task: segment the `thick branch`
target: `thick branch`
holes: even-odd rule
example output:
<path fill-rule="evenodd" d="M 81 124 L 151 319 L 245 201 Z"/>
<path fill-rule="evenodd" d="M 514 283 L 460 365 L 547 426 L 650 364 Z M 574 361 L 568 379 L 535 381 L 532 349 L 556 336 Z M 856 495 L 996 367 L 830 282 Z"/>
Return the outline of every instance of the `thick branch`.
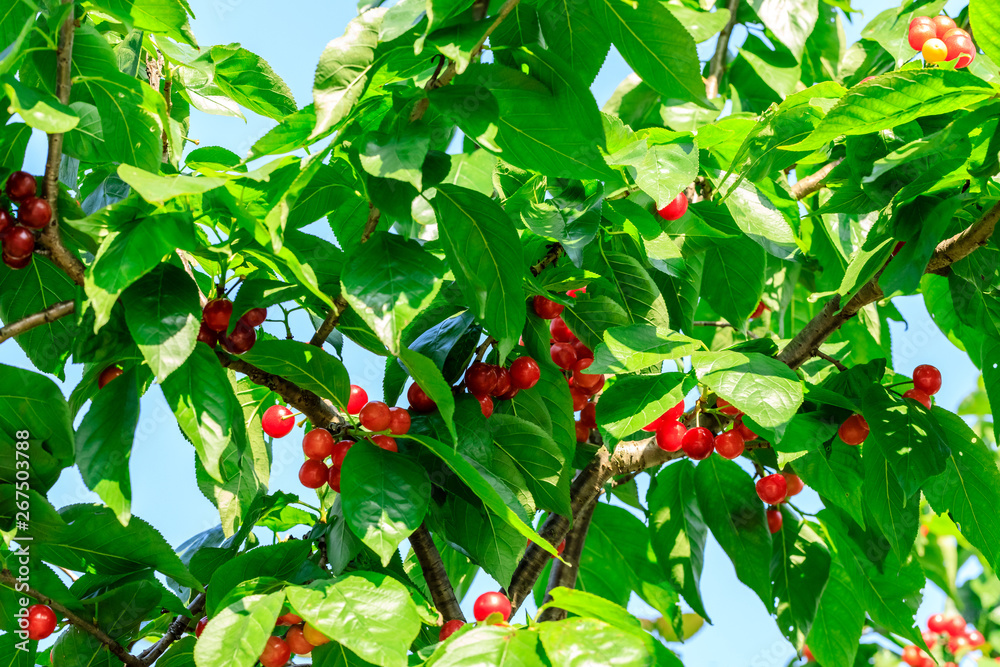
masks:
<path fill-rule="evenodd" d="M 0 328 L 0 343 L 44 324 L 53 322 L 74 312 L 75 306 L 75 301 L 64 301 L 55 304 L 37 313 L 31 315 Z"/>
<path fill-rule="evenodd" d="M 220 350 L 215 351 L 223 367 L 245 374 L 254 383 L 268 388 L 277 393 L 289 404 L 293 406 L 301 412 L 317 427 L 327 427 L 331 424 L 340 424 L 343 420 L 330 403 L 326 402 L 313 392 L 303 389 L 291 382 L 279 376 L 265 372 L 260 369 L 237 357 L 231 356 Z"/>
<path fill-rule="evenodd" d="M 992 236 L 1000 219 L 1000 203 L 991 209 L 976 223 L 952 237 L 941 242 L 937 247 L 926 269 L 926 273 L 940 274 L 945 273 L 953 263 L 960 261 L 977 249 L 986 245 Z"/>
<path fill-rule="evenodd" d="M 826 179 L 829 175 L 843 160 L 843 158 L 839 158 L 825 165 L 816 172 L 801 179 L 791 186 L 791 191 L 794 197 L 800 200 L 805 198 L 816 192 L 822 188 Z"/>
<path fill-rule="evenodd" d="M 552 566 L 544 603 L 551 602 L 551 592 L 554 588 L 562 587 L 571 589 L 575 587 L 579 570 L 579 564 L 591 520 L 597 504 L 596 500 L 584 509 L 567 535 L 565 548 L 562 555 L 563 561 L 555 560 Z M 538 622 L 562 620 L 568 616 L 566 610 L 553 607 L 542 612 L 538 618 Z"/>
<path fill-rule="evenodd" d="M 98 627 L 88 621 L 81 618 L 58 602 L 47 596 L 31 588 L 23 589 L 17 589 L 18 582 L 9 570 L 3 569 L 0 573 L 0 582 L 9 587 L 23 593 L 39 602 L 48 606 L 63 616 L 73 625 L 92 636 L 108 648 L 108 650 L 126 665 L 130 667 L 145 667 L 141 661 L 130 653 L 120 644 Z"/>
<path fill-rule="evenodd" d="M 49 134 L 48 139 L 48 153 L 44 177 L 44 185 L 45 197 L 51 208 L 52 218 L 39 237 L 40 244 L 50 251 L 50 259 L 77 284 L 83 285 L 85 267 L 76 255 L 66 248 L 59 233 L 58 212 L 59 176 L 64 134 Z M 71 85 L 71 64 L 74 33 L 75 27 L 73 11 L 71 11 L 60 30 L 57 49 L 57 65 L 56 96 L 63 105 L 69 104 Z M 73 0 L 62 0 L 62 4 L 70 4 Z"/>
<path fill-rule="evenodd" d="M 204 609 L 206 601 L 206 595 L 203 591 L 196 596 L 188 608 L 188 615 L 178 615 L 170 625 L 167 632 L 152 646 L 139 655 L 139 659 L 142 665 L 149 666 L 159 658 L 173 642 L 181 638 L 188 630 L 191 620 L 201 614 Z"/>
<path fill-rule="evenodd" d="M 725 71 L 729 43 L 732 32 L 737 22 L 737 16 L 739 4 L 739 0 L 729 0 L 727 7 L 730 13 L 729 20 L 719 35 L 715 52 L 710 63 L 709 75 L 705 81 L 706 95 L 709 99 L 715 98 L 718 94 L 720 80 Z"/>
<path fill-rule="evenodd" d="M 422 523 L 410 536 L 409 540 L 419 563 L 434 604 L 446 621 L 458 619 L 464 621 L 465 619 L 444 566 L 439 552 L 425 524 Z"/>
<path fill-rule="evenodd" d="M 336 327 L 343 312 L 349 307 L 342 294 L 334 299 L 334 308 L 332 308 L 326 318 L 313 336 L 310 342 L 313 345 L 321 347 L 329 335 Z"/>

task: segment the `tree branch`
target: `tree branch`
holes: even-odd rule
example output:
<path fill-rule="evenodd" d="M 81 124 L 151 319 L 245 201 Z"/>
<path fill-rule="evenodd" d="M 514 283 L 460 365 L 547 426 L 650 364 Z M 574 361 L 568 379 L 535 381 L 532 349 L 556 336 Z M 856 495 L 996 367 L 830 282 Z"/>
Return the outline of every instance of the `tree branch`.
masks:
<path fill-rule="evenodd" d="M 818 349 L 813 351 L 812 356 L 819 358 L 828 362 L 835 366 L 838 370 L 842 372 L 847 370 L 847 367 L 842 362 Z"/>
<path fill-rule="evenodd" d="M 826 179 L 829 175 L 843 160 L 843 158 L 839 158 L 825 165 L 816 172 L 799 180 L 791 187 L 791 191 L 794 197 L 800 200 L 805 198 L 816 192 L 822 188 Z"/>
<path fill-rule="evenodd" d="M 81 618 L 58 602 L 47 596 L 31 588 L 23 589 L 17 589 L 18 583 L 9 570 L 5 569 L 0 572 L 0 582 L 7 586 L 32 598 L 60 613 L 73 625 L 92 636 L 108 648 L 110 652 L 130 667 L 146 667 L 140 660 L 130 653 L 120 644 L 95 625 Z"/>
<path fill-rule="evenodd" d="M 343 296 L 340 295 L 334 299 L 334 306 L 311 339 L 310 344 L 321 347 L 328 337 L 336 327 L 343 312 L 349 307 Z"/>
<path fill-rule="evenodd" d="M 739 4 L 739 0 L 729 0 L 727 8 L 730 12 L 730 19 L 719 34 L 715 52 L 711 60 L 709 74 L 705 82 L 706 96 L 710 99 L 718 97 L 719 83 L 725 71 L 729 41 L 733 30 L 737 22 L 737 16 Z"/>
<path fill-rule="evenodd" d="M 546 593 L 543 603 L 551 602 L 551 592 L 554 588 L 563 587 L 571 589 L 575 587 L 579 570 L 579 564 L 590 523 L 597 503 L 595 501 L 585 508 L 566 537 L 566 544 L 562 555 L 563 561 L 557 560 L 553 561 Z M 537 620 L 540 622 L 562 620 L 568 616 L 566 610 L 553 607 L 543 611 Z"/>
<path fill-rule="evenodd" d="M 924 272 L 941 275 L 946 274 L 952 264 L 963 259 L 977 249 L 986 245 L 992 236 L 1000 219 L 1000 203 L 991 209 L 974 224 L 955 235 L 941 242 L 937 247 Z"/>
<path fill-rule="evenodd" d="M 556 243 L 550 246 L 546 255 L 535 264 L 530 267 L 530 270 L 533 276 L 537 276 L 543 269 L 557 261 L 564 253 L 563 247 L 560 244 Z"/>
<path fill-rule="evenodd" d="M 443 616 L 445 621 L 465 619 L 442 561 L 440 554 L 426 526 L 423 522 L 409 538 L 409 542 L 415 553 L 435 606 Z"/>
<path fill-rule="evenodd" d="M 58 214 L 59 172 L 61 163 L 64 134 L 48 134 L 48 153 L 43 181 L 46 200 L 51 207 L 52 215 L 50 222 L 42 231 L 39 237 L 40 245 L 49 250 L 51 260 L 71 278 L 78 285 L 83 285 L 85 268 L 80 259 L 64 245 L 59 232 Z M 57 65 L 56 96 L 63 105 L 69 105 L 71 85 L 71 69 L 72 53 L 75 25 L 75 19 L 72 9 L 60 30 L 57 49 Z M 62 4 L 71 4 L 73 0 L 62 0 Z"/>
<path fill-rule="evenodd" d="M 181 638 L 188 629 L 191 619 L 202 613 L 206 602 L 206 594 L 202 592 L 197 595 L 188 607 L 188 615 L 178 615 L 170 625 L 167 632 L 152 646 L 139 655 L 140 663 L 145 666 L 149 666 L 159 658 L 173 642 Z"/>
<path fill-rule="evenodd" d="M 75 312 L 75 301 L 64 301 L 52 305 L 45 309 L 0 328 L 0 343 L 44 324 L 52 322 Z"/>

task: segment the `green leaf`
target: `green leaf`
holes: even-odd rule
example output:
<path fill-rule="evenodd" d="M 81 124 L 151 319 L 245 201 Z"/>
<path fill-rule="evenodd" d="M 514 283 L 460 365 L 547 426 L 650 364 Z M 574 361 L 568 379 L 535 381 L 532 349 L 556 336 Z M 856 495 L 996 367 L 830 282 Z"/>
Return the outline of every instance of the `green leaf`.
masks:
<path fill-rule="evenodd" d="M 375 61 L 375 49 L 378 43 L 378 34 L 385 10 L 375 9 L 363 13 L 349 23 L 344 35 L 328 43 L 320 57 L 315 74 L 313 89 L 314 110 L 316 122 L 310 138 L 316 138 L 337 125 L 348 115 L 367 87 Z"/>
<path fill-rule="evenodd" d="M 768 530 L 763 505 L 757 495 L 751 477 L 735 463 L 714 454 L 696 466 L 694 481 L 699 507 L 706 523 L 720 545 L 732 561 L 738 578 L 757 594 L 769 611 L 774 609 L 769 567 L 772 550 L 771 537 Z"/>
<path fill-rule="evenodd" d="M 562 451 L 549 434 L 536 425 L 511 415 L 495 414 L 489 421 L 494 441 L 499 449 L 510 455 L 516 465 L 523 473 L 538 506 L 565 516 L 571 515 L 569 491 L 569 477 L 562 472 L 567 462 Z"/>
<path fill-rule="evenodd" d="M 453 440 L 457 440 L 453 416 L 455 412 L 455 400 L 451 386 L 445 379 L 435 362 L 423 355 L 408 348 L 401 348 L 399 358 L 407 371 L 414 380 L 427 394 L 436 403 L 438 412 L 440 413 Z"/>
<path fill-rule="evenodd" d="M 548 608 L 555 608 L 562 609 L 581 617 L 590 617 L 617 628 L 638 632 L 642 631 L 641 622 L 624 608 L 607 600 L 583 591 L 566 588 L 559 586 L 550 591 L 552 599 L 537 609 L 539 613 Z"/>
<path fill-rule="evenodd" d="M 188 21 L 187 4 L 182 0 L 100 0 L 96 4 L 124 22 L 128 28 L 168 35 L 173 39 L 196 46 Z"/>
<path fill-rule="evenodd" d="M 697 144 L 689 133 L 670 132 L 659 128 L 647 128 L 636 134 L 636 142 L 617 151 L 607 158 L 609 166 L 630 166 L 629 171 L 637 185 L 661 207 L 668 203 L 693 182 L 698 173 L 699 163 Z"/>
<path fill-rule="evenodd" d="M 405 123 L 393 133 L 379 132 L 370 133 L 360 147 L 359 161 L 363 169 L 372 176 L 403 181 L 411 184 L 419 191 L 423 191 L 422 176 L 422 169 L 431 141 L 429 129 L 424 123 Z"/>
<path fill-rule="evenodd" d="M 211 477 L 221 483 L 225 482 L 221 470 L 221 459 L 232 439 L 236 421 L 242 418 L 239 411 L 239 404 L 227 377 L 216 356 L 206 345 L 196 347 L 184 364 L 161 383 L 164 396 L 173 411 L 181 429 L 196 449 L 200 462 Z"/>
<path fill-rule="evenodd" d="M 393 354 L 399 354 L 402 332 L 435 297 L 442 283 L 443 263 L 424 249 L 417 241 L 385 232 L 376 232 L 347 263 L 341 275 L 344 296 L 352 306 L 366 321 Z"/>
<path fill-rule="evenodd" d="M 669 327 L 669 316 L 664 298 L 649 274 L 638 260 L 625 253 L 604 253 L 604 258 L 612 272 L 610 276 L 615 290 L 613 294 L 625 308 L 633 323 L 640 324 L 644 322 L 657 327 Z"/>
<path fill-rule="evenodd" d="M 843 510 L 861 525 L 865 525 L 864 517 L 865 497 L 863 491 L 864 476 L 861 457 L 857 448 L 835 441 L 828 456 L 818 443 L 818 449 L 794 460 L 794 468 L 796 473 L 827 502 Z M 794 440 L 797 434 L 810 425 L 808 421 L 794 428 L 790 426 L 784 437 Z M 827 441 L 836 430 L 828 425 L 818 426 L 828 432 Z M 791 423 L 795 425 L 799 415 Z"/>
<path fill-rule="evenodd" d="M 831 544 L 830 548 L 833 553 L 828 580 L 820 598 L 818 608 L 806 642 L 820 664 L 854 665 L 865 622 L 865 611 L 864 603 L 848 570 L 837 555 L 836 544 Z"/>
<path fill-rule="evenodd" d="M 277 120 L 296 112 L 297 108 L 291 91 L 284 82 L 261 57 L 236 44 L 212 46 L 208 56 L 214 65 L 214 81 L 224 94 L 241 105 L 261 115 Z"/>
<path fill-rule="evenodd" d="M 718 352 L 697 352 L 692 355 L 692 362 L 700 381 L 751 418 L 756 423 L 766 428 L 773 428 L 790 420 L 797 411 L 804 398 L 803 387 L 796 374 L 784 364 L 777 360 L 758 353 L 729 350 Z"/>
<path fill-rule="evenodd" d="M 742 327 L 757 306 L 765 285 L 766 267 L 766 256 L 764 250 L 747 239 L 741 238 L 711 243 L 706 250 L 703 271 L 706 279 L 702 281 L 701 294 L 719 314 L 736 327 Z"/>
<path fill-rule="evenodd" d="M 276 304 L 294 300 L 304 295 L 304 291 L 301 286 L 264 278 L 249 278 L 242 282 L 233 302 L 233 312 L 228 330 L 229 334 L 234 329 L 239 318 L 254 308 L 267 308 Z"/>
<path fill-rule="evenodd" d="M 280 580 L 292 580 L 302 568 L 311 551 L 311 547 L 308 541 L 294 540 L 271 545 L 261 546 L 250 550 L 224 563 L 214 572 L 207 588 L 206 614 L 213 618 L 220 609 L 220 604 L 237 585 L 265 575 Z"/>
<path fill-rule="evenodd" d="M 803 151 L 821 148 L 831 140 L 842 135 L 852 136 L 872 133 L 891 128 L 925 116 L 945 114 L 981 101 L 996 94 L 995 88 L 974 75 L 961 71 L 935 68 L 931 69 L 913 69 L 885 74 L 877 93 L 865 87 L 851 89 L 834 106 L 811 134 L 801 142 L 781 148 L 785 150 Z"/>
<path fill-rule="evenodd" d="M 919 495 L 906 496 L 897 479 L 895 472 L 879 446 L 873 445 L 864 447 L 863 457 L 864 473 L 864 482 L 861 490 L 868 522 L 876 526 L 897 558 L 903 561 L 909 553 L 915 541 L 919 524 Z"/>
<path fill-rule="evenodd" d="M 666 373 L 659 375 L 646 375 L 626 376 L 618 378 L 604 391 L 597 405 L 597 420 L 603 429 L 619 439 L 636 432 L 654 420 L 683 399 L 684 393 L 682 384 L 686 376 L 682 373 Z"/>
<path fill-rule="evenodd" d="M 250 595 L 230 605 L 211 618 L 195 645 L 194 657 L 198 666 L 238 667 L 249 667 L 257 662 L 273 629 L 285 598 L 285 593 L 281 591 L 264 595 Z"/>
<path fill-rule="evenodd" d="M 750 0 L 750 4 L 765 26 L 792 52 L 796 59 L 801 61 L 806 47 L 806 42 L 816 25 L 819 15 L 819 0 Z"/>
<path fill-rule="evenodd" d="M 181 268 L 168 264 L 161 265 L 129 287 L 122 296 L 126 322 L 132 335 L 150 368 L 161 382 L 184 363 L 195 347 L 200 326 L 200 312 L 197 286 Z"/>
<path fill-rule="evenodd" d="M 610 328 L 604 331 L 602 343 L 595 348 L 595 358 L 588 370 L 591 373 L 617 374 L 631 372 L 659 365 L 665 360 L 678 359 L 689 355 L 701 345 L 696 340 L 679 333 L 649 325 L 638 324 L 621 327 Z"/>
<path fill-rule="evenodd" d="M 704 554 L 707 529 L 698 502 L 695 487 L 695 467 L 689 460 L 682 460 L 666 466 L 658 473 L 647 495 L 647 500 L 651 514 L 649 524 L 652 547 L 658 560 L 674 586 L 679 590 L 693 610 L 708 621 L 700 591 L 700 580 L 704 563 Z"/>
<path fill-rule="evenodd" d="M 554 664 L 578 667 L 594 664 L 593 660 L 599 656 L 614 656 L 613 664 L 618 665 L 636 667 L 648 665 L 651 657 L 644 644 L 642 638 L 633 633 L 617 628 L 592 618 L 572 618 L 559 621 L 544 623 L 539 626 L 539 635 L 547 656 Z"/>
<path fill-rule="evenodd" d="M 529 632 L 504 625 L 481 625 L 460 634 L 440 645 L 427 663 L 428 667 L 470 667 L 474 666 L 507 667 L 534 666 L 544 664 L 539 656 L 539 633 Z"/>
<path fill-rule="evenodd" d="M 745 234 L 759 244 L 770 254 L 783 260 L 793 260 L 799 253 L 794 232 L 788 222 L 772 201 L 751 183 L 745 181 L 732 189 L 724 202 L 736 223 Z M 729 256 L 729 262 L 740 263 Z"/>
<path fill-rule="evenodd" d="M 53 96 L 26 86 L 9 74 L 4 74 L 0 79 L 9 101 L 9 110 L 18 113 L 29 126 L 43 132 L 56 134 L 68 132 L 77 126 L 79 118 L 74 110 L 62 104 Z"/>
<path fill-rule="evenodd" d="M 499 342 L 500 359 L 505 358 L 516 344 L 524 325 L 526 310 L 520 270 L 524 263 L 519 239 L 511 221 L 496 202 L 480 193 L 456 186 L 441 184 L 431 202 L 437 215 L 446 257 L 471 310 Z"/>
<path fill-rule="evenodd" d="M 354 533 L 380 557 L 384 566 L 388 565 L 401 543 L 421 524 L 427 511 L 430 485 L 426 471 L 398 453 L 386 451 L 369 443 L 361 442 L 350 449 L 344 463 L 341 492 L 348 525 Z"/>
<path fill-rule="evenodd" d="M 374 573 L 356 572 L 333 581 L 320 579 L 307 586 L 289 587 L 286 592 L 290 604 L 296 613 L 327 637 L 342 644 L 366 661 L 385 667 L 401 667 L 407 665 L 407 653 L 421 626 L 420 617 L 408 589 L 390 576 Z"/>
<path fill-rule="evenodd" d="M 775 534 L 771 562 L 771 574 L 774 595 L 778 598 L 777 611 L 777 622 L 783 633 L 795 646 L 801 645 L 809 633 L 816 615 L 821 596 L 826 586 L 831 566 L 831 555 L 826 545 L 810 524 L 798 520 L 788 509 L 782 508 L 783 521 L 782 528 Z"/>
<path fill-rule="evenodd" d="M 690 101 L 708 109 L 715 109 L 707 99 L 694 39 L 679 20 L 662 4 L 655 0 L 639 0 L 633 4 L 612 0 L 590 0 L 591 7 L 620 53 L 638 76 L 668 100 Z"/>
<path fill-rule="evenodd" d="M 538 20 L 548 48 L 561 55 L 585 84 L 590 85 L 596 77 L 607 56 L 611 46 L 610 39 L 592 8 L 585 1 L 575 2 L 566 2 L 562 0 L 537 0 L 533 3 L 537 9 Z"/>
<path fill-rule="evenodd" d="M 444 532 L 449 542 L 457 546 L 503 587 L 509 587 L 520 558 L 524 552 L 526 541 L 517 529 L 506 523 L 487 509 L 473 505 L 457 497 L 451 497 L 442 508 L 440 520 L 444 525 Z"/>
<path fill-rule="evenodd" d="M 970 0 L 969 7 L 969 16 L 972 28 L 977 36 L 977 44 L 993 61 L 1000 61 L 1000 8 L 988 0 Z"/>
<path fill-rule="evenodd" d="M 616 327 L 621 327 L 630 324 L 630 319 L 622 307 L 608 296 L 598 296 L 591 294 L 586 294 L 577 296 L 572 307 L 564 310 L 562 317 L 572 332 L 591 349 L 596 349 L 603 340 L 604 335 L 607 330 Z"/>
<path fill-rule="evenodd" d="M 278 375 L 295 384 L 333 402 L 340 410 L 345 410 L 350 391 L 350 383 L 346 368 L 338 359 L 321 349 L 304 342 L 289 340 L 262 340 L 257 342 L 251 350 L 240 357 L 245 361 L 267 372 Z"/>
<path fill-rule="evenodd" d="M 196 642 L 196 637 L 189 635 L 176 641 L 172 644 L 168 648 L 157 661 L 157 667 L 195 667 L 194 653 Z"/>
<path fill-rule="evenodd" d="M 945 436 L 950 451 L 945 472 L 929 480 L 923 488 L 924 493 L 936 513 L 943 514 L 948 511 L 965 537 L 982 553 L 993 568 L 1000 566 L 1000 525 L 997 514 L 993 509 L 1000 506 L 1000 473 L 997 469 L 995 453 L 968 426 L 961 418 L 940 408 L 934 408 L 933 413 Z"/>
<path fill-rule="evenodd" d="M 162 175 L 151 173 L 126 164 L 120 164 L 117 170 L 118 176 L 135 190 L 145 200 L 152 203 L 161 203 L 174 197 L 191 194 L 201 194 L 223 185 L 228 181 L 224 178 L 198 177 L 178 174 Z"/>
<path fill-rule="evenodd" d="M 114 512 L 123 525 L 128 525 L 131 514 L 131 489 L 129 469 L 129 460 L 139 415 L 139 398 L 136 369 L 130 369 L 100 390 L 93 400 L 76 433 L 76 461 L 85 484 L 99 496 Z"/>

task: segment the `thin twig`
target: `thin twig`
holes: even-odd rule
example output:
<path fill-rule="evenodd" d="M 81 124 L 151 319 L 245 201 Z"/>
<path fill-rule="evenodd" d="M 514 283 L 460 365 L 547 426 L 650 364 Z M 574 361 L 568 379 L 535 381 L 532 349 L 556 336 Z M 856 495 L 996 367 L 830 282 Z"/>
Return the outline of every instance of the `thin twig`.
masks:
<path fill-rule="evenodd" d="M 490 336 L 480 345 L 476 348 L 475 357 L 475 362 L 481 362 L 488 350 L 491 345 L 496 345 L 497 342 L 496 339 Z"/>
<path fill-rule="evenodd" d="M 555 263 L 564 253 L 563 247 L 560 244 L 556 243 L 550 246 L 548 251 L 545 256 L 530 268 L 530 270 L 533 276 L 537 276 L 543 269 L 550 265 Z"/>
<path fill-rule="evenodd" d="M 693 321 L 693 326 L 698 327 L 717 327 L 719 328 L 732 327 L 732 324 L 726 321 L 720 321 Z"/>
<path fill-rule="evenodd" d="M 826 179 L 835 168 L 841 164 L 844 158 L 839 158 L 825 165 L 814 173 L 799 180 L 791 187 L 791 191 L 794 197 L 799 200 L 803 199 L 820 190 L 824 185 Z"/>
<path fill-rule="evenodd" d="M 812 356 L 819 358 L 828 362 L 835 366 L 841 372 L 848 370 L 846 366 L 838 360 L 818 349 L 813 351 Z"/>
<path fill-rule="evenodd" d="M 0 328 L 0 343 L 42 325 L 53 322 L 74 312 L 75 306 L 75 301 L 64 301 L 52 305 L 45 309 Z"/>
<path fill-rule="evenodd" d="M 336 327 L 342 314 L 349 306 L 342 295 L 338 295 L 334 300 L 334 306 L 311 339 L 310 344 L 321 347 Z"/>
<path fill-rule="evenodd" d="M 731 12 L 729 20 L 719 35 L 715 52 L 710 63 L 709 74 L 705 82 L 706 90 L 706 95 L 710 100 L 718 95 L 719 83 L 725 71 L 729 41 L 733 30 L 737 22 L 739 0 L 729 0 L 727 9 Z"/>
<path fill-rule="evenodd" d="M 188 607 L 188 615 L 177 615 L 166 632 L 155 644 L 144 651 L 138 656 L 142 665 L 149 666 L 159 658 L 174 641 L 181 638 L 188 629 L 193 618 L 197 618 L 204 609 L 207 595 L 203 592 L 197 595 Z"/>
<path fill-rule="evenodd" d="M 377 227 L 380 216 L 380 210 L 372 204 L 370 204 L 370 210 L 360 240 L 361 243 L 366 243 Z"/>
<path fill-rule="evenodd" d="M 415 553 L 435 606 L 442 615 L 445 621 L 454 620 L 465 620 L 440 554 L 426 525 L 422 523 L 409 537 L 409 542 Z"/>

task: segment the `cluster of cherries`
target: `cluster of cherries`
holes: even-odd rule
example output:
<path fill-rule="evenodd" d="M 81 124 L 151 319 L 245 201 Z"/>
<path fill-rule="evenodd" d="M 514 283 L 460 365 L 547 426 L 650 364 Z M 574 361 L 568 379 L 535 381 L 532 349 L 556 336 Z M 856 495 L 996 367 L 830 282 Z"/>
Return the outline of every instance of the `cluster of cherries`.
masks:
<path fill-rule="evenodd" d="M 513 360 L 509 368 L 499 365 L 494 365 L 476 361 L 467 369 L 464 378 L 466 388 L 479 401 L 484 417 L 489 418 L 494 412 L 494 398 L 501 400 L 510 400 L 521 391 L 534 387 L 540 379 L 540 367 L 534 359 L 528 356 L 522 356 Z M 417 411 L 423 412 L 426 394 L 415 383 L 408 394 L 411 405 Z M 427 397 L 431 404 L 430 411 L 437 406 Z"/>
<path fill-rule="evenodd" d="M 49 606 L 42 604 L 36 604 L 28 607 L 26 615 L 20 617 L 18 622 L 21 629 L 27 631 L 29 640 L 41 640 L 47 638 L 54 632 L 57 625 L 57 618 L 55 613 Z"/>
<path fill-rule="evenodd" d="M 287 612 L 277 618 L 275 627 L 289 627 L 284 637 L 273 635 L 268 638 L 259 660 L 262 667 L 282 667 L 288 663 L 292 655 L 304 656 L 309 655 L 314 648 L 329 642 L 328 638 L 309 624 L 304 622 L 302 618 L 291 612 Z M 196 637 L 200 637 L 209 619 L 204 616 L 196 625 L 195 632 Z"/>
<path fill-rule="evenodd" d="M 915 367 L 912 380 L 914 387 L 904 392 L 903 397 L 918 401 L 928 409 L 932 408 L 931 396 L 937 393 L 942 385 L 942 377 L 940 372 L 935 366 L 925 364 Z M 862 444 L 866 439 L 870 430 L 866 420 L 859 414 L 854 414 L 842 423 L 838 430 L 838 434 L 842 441 L 849 445 L 857 446 Z"/>
<path fill-rule="evenodd" d="M 33 229 L 40 229 L 48 225 L 52 217 L 52 210 L 48 202 L 44 199 L 37 197 L 37 187 L 35 177 L 23 171 L 15 171 L 7 179 L 5 189 L 6 194 L 10 201 L 17 206 L 16 218 L 6 206 L 0 206 L 0 239 L 2 239 L 2 261 L 12 269 L 24 268 L 30 263 L 35 244 Z"/>
<path fill-rule="evenodd" d="M 939 642 L 954 659 L 944 663 L 944 667 L 957 667 L 957 662 L 964 654 L 976 649 L 986 643 L 984 636 L 976 629 L 968 629 L 966 621 L 960 614 L 945 615 L 940 613 L 931 616 L 927 622 L 927 629 L 921 633 L 927 647 L 933 649 Z M 936 661 L 923 650 L 913 644 L 904 648 L 901 660 L 912 667 L 934 667 Z"/>
<path fill-rule="evenodd" d="M 197 339 L 213 348 L 220 342 L 227 351 L 233 354 L 242 354 L 250 350 L 257 341 L 256 328 L 265 321 L 267 314 L 266 308 L 253 308 L 241 316 L 230 335 L 226 335 L 233 311 L 233 302 L 225 298 L 219 298 L 210 301 L 204 306 L 201 324 Z"/>
<path fill-rule="evenodd" d="M 915 50 L 921 52 L 926 63 L 932 64 L 947 61 L 957 60 L 956 69 L 965 68 L 976 59 L 977 49 L 969 33 L 959 28 L 954 20 L 943 14 L 932 18 L 923 16 L 914 18 L 909 25 L 908 38 L 910 46 Z"/>

